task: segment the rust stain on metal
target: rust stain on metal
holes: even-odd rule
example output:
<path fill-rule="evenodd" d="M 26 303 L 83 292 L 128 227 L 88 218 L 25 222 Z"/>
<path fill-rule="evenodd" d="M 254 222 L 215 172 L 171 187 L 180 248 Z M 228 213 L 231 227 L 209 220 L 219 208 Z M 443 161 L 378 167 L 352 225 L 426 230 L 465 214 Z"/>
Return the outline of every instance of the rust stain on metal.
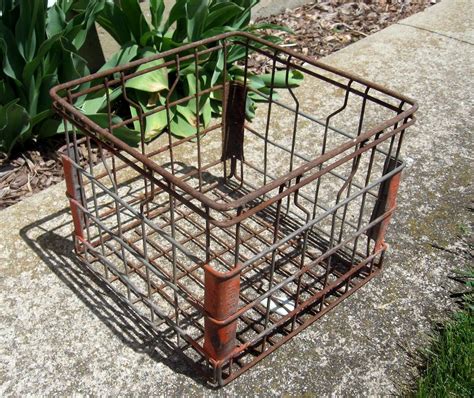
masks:
<path fill-rule="evenodd" d="M 205 290 L 204 307 L 207 315 L 205 319 L 204 349 L 209 357 L 217 361 L 221 360 L 234 351 L 236 340 L 237 319 L 225 325 L 218 325 L 214 320 L 224 321 L 236 312 L 238 308 L 240 285 L 240 267 L 225 273 L 216 272 L 212 267 L 205 266 Z"/>
<path fill-rule="evenodd" d="M 387 246 L 384 239 L 394 209 L 404 163 L 399 158 L 403 135 L 414 122 L 417 105 L 413 100 L 354 75 L 326 65 L 246 33 L 236 32 L 210 38 L 57 86 L 51 90 L 54 110 L 75 128 L 65 136 L 73 138 L 62 155 L 76 241 L 76 253 L 83 263 L 130 306 L 142 323 L 185 354 L 191 363 L 203 370 L 212 384 L 221 386 L 235 379 L 340 303 L 379 273 Z M 253 74 L 244 58 L 233 66 L 240 69 L 238 81 L 228 80 L 231 75 L 224 70 L 220 81 L 199 89 L 194 95 L 180 98 L 176 89 L 182 76 L 178 71 L 194 63 L 196 78 L 202 58 L 222 53 L 227 60 L 228 52 L 237 47 L 240 53 L 258 52 L 281 77 L 297 70 L 307 79 L 329 87 L 328 93 L 342 92 L 344 96 L 332 99 L 333 109 L 316 109 L 305 105 L 296 88 L 289 84 L 261 91 L 248 83 Z M 173 137 L 168 117 L 159 148 L 148 148 L 144 134 L 147 118 L 160 112 L 171 116 L 178 105 L 199 104 L 203 97 L 219 101 L 222 112 L 207 125 L 197 125 L 195 134 L 185 138 Z M 178 72 L 171 75 L 166 104 L 141 109 L 127 90 L 127 80 L 165 67 Z M 74 106 L 74 102 L 99 91 L 106 92 L 105 111 L 109 116 L 107 126 L 99 126 Z M 137 149 L 130 146 L 114 134 L 117 129 L 135 124 L 142 126 Z M 246 101 L 257 98 L 265 115 L 256 123 L 246 119 Z M 100 164 L 76 162 L 79 146 L 89 152 L 95 147 Z M 161 58 L 163 62 L 148 69 L 137 71 L 138 66 Z M 124 104 L 137 111 L 119 114 Z M 108 95 L 112 90 L 122 93 L 117 100 Z M 220 146 L 208 152 L 204 147 L 211 143 Z M 83 83 L 94 84 L 82 90 L 76 89 Z M 115 113 L 123 119 L 113 124 Z M 129 179 L 121 178 L 122 173 L 135 176 Z M 76 130 L 83 136 L 78 141 Z M 367 121 L 380 120 L 370 125 Z"/>

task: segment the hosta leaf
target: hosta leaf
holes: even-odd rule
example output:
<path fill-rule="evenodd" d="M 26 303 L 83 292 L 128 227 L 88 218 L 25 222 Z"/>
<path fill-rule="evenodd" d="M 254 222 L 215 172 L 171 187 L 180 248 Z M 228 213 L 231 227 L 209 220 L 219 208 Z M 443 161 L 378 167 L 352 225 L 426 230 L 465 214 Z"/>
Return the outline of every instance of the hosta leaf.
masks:
<path fill-rule="evenodd" d="M 158 92 L 165 89 L 168 89 L 168 73 L 166 67 L 162 68 L 145 73 L 142 75 L 134 77 L 126 82 L 126 87 L 148 92 Z M 159 59 L 154 61 L 149 62 L 142 65 L 137 69 L 137 72 L 141 71 L 160 65 L 164 63 L 164 59 Z"/>

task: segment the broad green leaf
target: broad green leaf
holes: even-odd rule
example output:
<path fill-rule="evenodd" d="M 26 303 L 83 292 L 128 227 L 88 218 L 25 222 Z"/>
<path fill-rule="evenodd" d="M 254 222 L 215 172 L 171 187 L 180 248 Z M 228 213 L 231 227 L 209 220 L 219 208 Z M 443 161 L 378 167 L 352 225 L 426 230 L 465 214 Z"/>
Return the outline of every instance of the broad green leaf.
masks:
<path fill-rule="evenodd" d="M 129 43 L 124 46 L 117 52 L 112 55 L 112 57 L 98 70 L 101 71 L 106 70 L 117 66 L 125 64 L 129 62 L 134 59 L 137 55 L 138 49 L 138 45 Z"/>
<path fill-rule="evenodd" d="M 32 129 L 35 125 L 36 125 L 40 123 L 49 117 L 53 115 L 53 111 L 51 109 L 47 109 L 43 111 L 39 113 L 38 113 L 33 117 L 32 117 L 30 121 Z"/>
<path fill-rule="evenodd" d="M 196 108 L 191 109 L 191 107 L 187 106 L 177 105 L 177 111 L 181 116 L 185 118 L 188 123 L 192 126 L 196 126 L 196 116 L 194 110 Z"/>
<path fill-rule="evenodd" d="M 36 37 L 37 33 L 35 29 L 35 23 L 36 25 L 40 6 L 44 8 L 44 3 L 40 1 L 19 0 L 20 16 L 17 22 L 15 30 L 15 37 L 18 49 L 25 61 L 31 61 L 36 51 L 36 41 L 41 41 L 44 37 Z"/>
<path fill-rule="evenodd" d="M 165 7 L 164 2 L 163 0 L 150 0 L 150 11 L 152 24 L 155 29 L 159 31 L 162 20 Z"/>
<path fill-rule="evenodd" d="M 134 38 L 136 43 L 140 43 L 140 39 L 146 32 L 150 31 L 149 26 L 141 10 L 138 0 L 121 0 L 120 3 L 124 14 L 127 21 L 127 25 L 131 32 Z M 124 29 L 123 26 L 118 28 Z"/>
<path fill-rule="evenodd" d="M 244 9 L 232 2 L 226 2 L 217 4 L 213 7 L 210 8 L 208 17 L 207 17 L 205 25 L 205 30 L 219 26 L 224 26 L 233 18 L 242 12 Z"/>
<path fill-rule="evenodd" d="M 42 139 L 48 138 L 53 136 L 62 132 L 64 132 L 64 125 L 63 121 L 58 119 L 52 118 L 47 118 L 41 125 L 38 131 L 37 132 L 38 137 Z"/>
<path fill-rule="evenodd" d="M 36 56 L 29 62 L 25 66 L 22 77 L 25 82 L 29 82 L 38 67 L 44 62 L 44 58 L 49 51 L 50 51 L 53 46 L 61 40 L 61 33 L 58 33 L 42 43 L 38 51 Z M 56 60 L 56 66 L 59 62 L 59 60 Z"/>
<path fill-rule="evenodd" d="M 170 126 L 172 134 L 178 137 L 188 137 L 196 134 L 196 128 L 188 123 L 186 119 L 178 113 L 173 119 Z"/>
<path fill-rule="evenodd" d="M 245 111 L 246 119 L 250 121 L 252 121 L 255 116 L 256 109 L 256 105 L 255 103 L 250 96 L 247 96 L 246 101 L 245 107 Z"/>
<path fill-rule="evenodd" d="M 212 110 L 212 114 L 217 117 L 217 116 L 221 115 L 222 111 L 222 102 L 219 100 L 215 100 L 211 98 L 210 101 L 210 105 Z"/>
<path fill-rule="evenodd" d="M 7 79 L 1 79 L 0 82 L 0 105 L 4 105 L 9 102 L 15 99 L 15 94 Z"/>
<path fill-rule="evenodd" d="M 282 70 L 280 71 L 276 71 L 274 77 L 273 88 L 289 88 L 287 87 L 293 88 L 299 86 L 302 82 L 304 78 L 303 74 L 296 70 L 292 70 L 287 74 L 287 70 Z M 270 87 L 272 82 L 272 73 L 264 74 L 258 76 L 264 82 L 267 87 Z"/>
<path fill-rule="evenodd" d="M 67 24 L 66 20 L 66 16 L 64 11 L 59 4 L 56 4 L 47 10 L 47 17 L 46 32 L 48 37 L 50 38 L 62 32 L 65 28 Z"/>
<path fill-rule="evenodd" d="M 2 63 L 3 73 L 13 79 L 17 85 L 21 87 L 23 85 L 21 82 L 21 73 L 23 69 L 24 65 L 24 61 L 18 51 L 13 34 L 0 20 L 0 52 Z"/>
<path fill-rule="evenodd" d="M 230 48 L 227 55 L 227 61 L 230 65 L 236 62 L 244 59 L 246 54 L 246 48 L 240 45 L 234 45 L 230 47 Z"/>
<path fill-rule="evenodd" d="M 53 73 L 52 74 L 44 75 L 38 82 L 38 99 L 37 112 L 41 113 L 46 110 L 51 110 L 51 98 L 49 94 L 50 89 L 56 85 L 60 83 L 57 78 L 57 74 Z M 32 126 L 34 126 L 33 120 L 36 116 L 32 115 Z"/>
<path fill-rule="evenodd" d="M 137 42 L 134 37 L 128 25 L 127 17 L 120 7 L 115 5 L 113 0 L 107 0 L 102 10 L 97 16 L 96 20 L 116 41 L 119 45 L 123 45 L 131 41 Z"/>
<path fill-rule="evenodd" d="M 247 26 L 249 23 L 251 19 L 251 9 L 260 1 L 258 0 L 246 0 L 242 1 L 233 1 L 240 6 L 245 8 L 244 12 L 242 12 L 241 16 L 236 19 L 233 23 L 233 27 L 237 29 L 241 29 Z"/>
<path fill-rule="evenodd" d="M 115 128 L 113 131 L 113 135 L 120 139 L 129 145 L 133 146 L 137 146 L 140 141 L 140 132 L 135 130 L 130 129 L 124 126 L 123 127 Z M 108 129 L 109 125 L 109 118 L 107 113 L 100 113 L 96 114 L 87 115 L 89 119 L 98 125 L 103 128 Z M 114 115 L 112 118 L 112 124 L 116 124 L 124 121 L 118 116 Z"/>
<path fill-rule="evenodd" d="M 224 67 L 224 54 L 222 50 L 219 50 L 217 56 L 217 61 L 215 65 L 214 71 L 212 75 L 211 82 L 211 86 L 214 86 L 219 79 Z"/>
<path fill-rule="evenodd" d="M 210 98 L 207 98 L 202 108 L 201 107 L 201 112 L 203 116 L 203 123 L 205 128 L 207 128 L 209 125 L 211 121 L 212 115 L 212 109 L 211 102 Z"/>
<path fill-rule="evenodd" d="M 148 92 L 158 92 L 162 90 L 168 89 L 168 73 L 166 67 L 162 67 L 162 68 L 147 72 L 141 75 L 132 78 L 126 82 L 126 87 Z M 140 65 L 136 72 L 143 71 L 160 65 L 164 63 L 164 59 L 159 59 Z"/>
<path fill-rule="evenodd" d="M 28 113 L 23 107 L 17 104 L 17 99 L 3 106 L 0 106 L 0 151 L 9 154 L 17 142 L 23 142 L 28 138 L 31 131 Z"/>
<path fill-rule="evenodd" d="M 232 26 L 218 26 L 205 30 L 202 34 L 202 38 L 208 38 L 225 33 L 238 31 L 239 29 Z"/>
<path fill-rule="evenodd" d="M 86 39 L 88 31 L 93 25 L 95 21 L 96 16 L 103 10 L 104 6 L 104 0 L 94 0 L 88 2 L 87 6 L 84 12 L 76 16 L 69 21 L 65 30 L 64 35 L 72 42 L 76 49 L 80 49 L 83 45 Z"/>
<path fill-rule="evenodd" d="M 168 126 L 168 116 L 165 109 L 146 117 L 145 122 L 145 141 L 148 142 L 158 136 Z M 151 110 L 146 108 L 149 102 L 146 92 L 137 92 L 136 97 L 144 112 Z M 164 97 L 158 95 L 157 102 L 159 107 L 165 105 L 166 101 Z M 176 107 L 169 107 L 169 117 L 171 121 L 174 116 Z M 134 121 L 134 127 L 137 131 L 141 131 L 141 127 L 139 121 Z M 137 110 L 132 106 L 130 106 L 130 110 L 133 117 L 137 116 L 138 114 Z M 172 102 L 174 98 L 169 101 Z"/>
<path fill-rule="evenodd" d="M 189 42 L 193 42 L 199 40 L 203 31 L 208 13 L 208 0 L 190 0 L 186 2 L 187 37 Z"/>
<path fill-rule="evenodd" d="M 163 30 L 164 33 L 168 32 L 171 26 L 176 22 L 182 19 L 186 19 L 186 11 L 185 7 L 186 7 L 187 0 L 176 0 L 174 5 L 171 9 L 167 20 L 164 25 Z"/>

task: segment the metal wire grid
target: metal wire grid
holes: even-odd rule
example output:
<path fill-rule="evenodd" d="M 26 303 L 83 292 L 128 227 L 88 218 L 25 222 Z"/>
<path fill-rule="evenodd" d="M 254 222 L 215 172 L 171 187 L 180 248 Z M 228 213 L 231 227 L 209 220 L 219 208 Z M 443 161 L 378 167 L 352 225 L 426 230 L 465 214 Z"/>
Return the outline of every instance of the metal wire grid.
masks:
<path fill-rule="evenodd" d="M 198 60 L 201 53 L 223 50 L 224 58 L 230 46 L 241 46 L 248 55 L 251 50 L 266 54 L 272 64 L 272 74 L 283 66 L 288 73 L 293 67 L 342 91 L 342 102 L 321 120 L 305 110 L 298 97 L 298 90 L 286 89 L 279 100 L 262 93 L 267 109 L 252 124 L 228 115 L 246 103 L 231 100 L 242 96 L 242 87 L 247 88 L 248 65 L 245 61 L 243 84 L 236 86 L 226 81 L 198 92 L 195 98 L 215 90 L 223 90 L 223 116 L 205 130 L 196 125 L 196 136 L 176 141 L 169 133 L 162 136 L 160 149 L 150 150 L 142 139 L 140 153 L 109 135 L 117 127 L 110 123 L 108 131 L 90 122 L 73 108 L 74 99 L 94 90 L 121 86 L 123 98 L 133 105 L 127 97 L 125 83 L 135 73 L 125 74 L 127 68 L 93 76 L 88 81 L 103 82 L 80 93 L 70 90 L 79 82 L 60 87 L 54 92 L 56 110 L 73 125 L 72 141 L 64 158 L 71 179 L 68 190 L 72 211 L 76 211 L 76 250 L 87 265 L 129 302 L 151 327 L 166 335 L 173 333 L 179 346 L 220 385 L 227 383 L 314 321 L 373 277 L 381 267 L 386 246 L 383 239 L 387 223 L 394 209 L 393 198 L 403 165 L 399 157 L 404 130 L 414 122 L 415 104 L 409 100 L 350 75 L 344 74 L 244 34 L 237 34 L 200 42 L 163 56 L 167 65 L 178 65 L 186 59 Z M 238 285 L 231 311 L 219 317 L 209 309 L 209 302 L 229 299 L 213 291 L 207 277 L 214 271 L 226 276 L 227 280 Z M 102 171 L 89 162 L 88 167 L 80 166 L 76 128 L 86 135 L 83 139 L 90 155 L 92 146 L 99 148 Z M 290 114 L 291 134 L 282 135 L 272 124 L 275 106 Z M 334 127 L 332 123 L 351 110 L 357 112 L 355 134 Z M 308 123 L 318 138 L 312 148 L 298 147 L 301 123 Z M 243 142 L 238 142 L 228 125 L 241 123 Z M 366 128 L 370 106 L 374 108 L 375 128 Z M 213 345 L 211 336 L 221 332 L 228 338 Z M 137 176 L 124 182 L 119 174 L 128 170 Z M 147 112 L 164 112 L 176 103 L 170 103 Z M 391 113 L 391 118 L 381 119 L 380 108 Z M 136 119 L 144 126 L 147 115 L 139 113 Z M 210 153 L 202 150 L 203 145 L 220 150 Z M 67 89 L 65 100 L 55 93 Z M 104 148 L 112 155 L 106 159 Z M 308 62 L 304 66 L 292 60 Z M 135 121 L 130 117 L 123 125 Z M 109 113 L 112 105 L 107 97 Z"/>

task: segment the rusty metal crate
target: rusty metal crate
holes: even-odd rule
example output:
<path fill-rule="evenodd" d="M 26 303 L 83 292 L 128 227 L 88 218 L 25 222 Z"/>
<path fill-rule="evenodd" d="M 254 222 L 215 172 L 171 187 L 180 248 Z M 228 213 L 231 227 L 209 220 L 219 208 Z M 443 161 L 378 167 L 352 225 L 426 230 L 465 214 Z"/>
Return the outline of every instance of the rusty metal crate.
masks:
<path fill-rule="evenodd" d="M 215 385 L 223 385 L 241 374 L 341 302 L 380 271 L 387 245 L 383 239 L 393 212 L 403 164 L 399 156 L 404 133 L 414 122 L 415 102 L 401 95 L 245 33 L 221 35 L 55 87 L 51 91 L 56 112 L 64 119 L 68 143 L 62 156 L 74 229 L 75 251 L 82 260 L 140 315 L 140 319 L 188 357 Z M 135 76 L 168 66 L 178 70 L 185 62 L 199 64 L 201 55 L 219 52 L 225 57 L 236 48 L 246 55 L 239 65 L 243 72 L 239 81 L 228 81 L 225 67 L 222 80 L 188 98 L 167 97 L 166 104 L 132 114 L 120 124 L 112 122 L 118 108 L 107 93 L 108 126 L 100 127 L 76 106 L 78 99 L 93 92 L 118 90 L 121 103 L 136 106 L 127 94 L 126 82 Z M 149 116 L 195 100 L 211 93 L 222 100 L 222 112 L 205 128 L 196 123 L 196 133 L 186 138 L 176 139 L 167 129 L 151 143 L 145 143 L 144 130 Z M 257 53 L 272 75 L 297 70 L 306 76 L 300 87 L 272 88 L 264 94 L 249 84 Z M 139 122 L 142 133 L 138 148 L 133 148 L 114 135 L 121 126 Z M 262 97 L 257 113 L 251 122 L 245 119 L 246 98 L 251 91 Z M 158 58 L 164 60 L 147 69 L 136 68 Z M 170 90 L 182 76 L 176 72 Z"/>

